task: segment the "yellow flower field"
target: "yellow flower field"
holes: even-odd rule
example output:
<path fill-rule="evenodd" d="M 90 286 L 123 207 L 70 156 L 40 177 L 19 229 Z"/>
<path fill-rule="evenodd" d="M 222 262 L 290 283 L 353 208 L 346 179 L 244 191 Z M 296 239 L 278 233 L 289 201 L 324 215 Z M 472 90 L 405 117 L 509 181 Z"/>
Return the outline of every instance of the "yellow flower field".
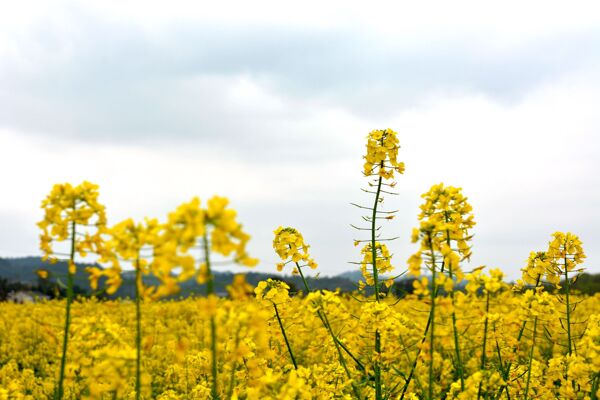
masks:
<path fill-rule="evenodd" d="M 390 398 L 398 398 L 416 355 L 427 320 L 428 303 L 413 297 L 397 302 L 390 298 L 378 304 L 370 302 L 360 303 L 346 296 L 325 293 L 287 299 L 278 306 L 299 367 L 294 370 L 270 304 L 252 299 L 222 300 L 193 299 L 144 304 L 142 391 L 145 398 L 172 399 L 204 399 L 210 396 L 211 359 L 209 342 L 211 313 L 215 313 L 218 329 L 219 392 L 222 398 L 275 399 L 352 398 L 353 394 L 329 334 L 315 315 L 316 304 L 323 304 L 333 328 L 360 361 L 364 371 L 348 357 L 347 366 L 362 395 L 373 399 L 372 377 L 375 358 L 370 339 L 375 328 L 380 329 L 382 344 L 380 360 L 386 390 L 390 391 Z M 456 306 L 465 374 L 465 391 L 461 393 L 453 364 L 453 346 L 449 304 L 441 299 L 436 331 L 439 345 L 434 353 L 435 397 L 474 399 L 482 382 L 483 398 L 507 398 L 506 393 L 498 395 L 506 380 L 500 371 L 512 362 L 508 390 L 512 399 L 524 398 L 532 336 L 532 313 L 528 312 L 529 303 L 545 310 L 532 365 L 531 398 L 591 398 L 592 376 L 600 370 L 600 296 L 582 299 L 573 316 L 579 323 L 575 331 L 577 355 L 565 356 L 564 335 L 558 320 L 556 300 L 549 298 L 550 306 L 534 303 L 532 298 L 507 291 L 494 295 L 487 315 L 484 298 L 475 294 L 457 295 Z M 74 305 L 71 346 L 67 365 L 66 398 L 133 398 L 135 394 L 135 308 L 133 303 L 85 301 Z M 44 399 L 52 396 L 60 352 L 63 301 L 28 305 L 0 304 L 0 385 L 0 399 Z M 426 343 L 418 359 L 416 372 L 404 398 L 419 398 L 427 392 L 429 359 Z M 480 367 L 486 314 L 489 319 L 485 370 Z M 523 320 L 530 322 L 520 343 L 517 338 Z"/>
<path fill-rule="evenodd" d="M 418 225 L 411 233 L 416 252 L 405 261 L 393 260 L 390 246 L 396 235 L 387 233 L 384 224 L 395 217 L 397 210 L 385 208 L 405 167 L 398 159 L 399 140 L 394 130 L 375 130 L 368 134 L 363 175 L 367 180 L 366 192 L 373 195 L 372 204 L 353 204 L 366 212 L 360 224 L 352 225 L 357 231 L 355 264 L 363 276 L 353 294 L 313 290 L 304 275 L 307 268 L 316 270 L 318 261 L 311 257 L 309 241 L 294 226 L 274 229 L 273 249 L 281 261 L 272 268 L 301 276 L 303 286 L 294 294 L 283 280 L 269 279 L 252 288 L 240 274 L 230 285 L 228 298 L 216 297 L 213 272 L 215 256 L 250 268 L 259 262 L 245 251 L 250 238 L 226 198 L 216 196 L 203 203 L 197 197 L 181 205 L 164 219 L 126 220 L 110 226 L 96 184 L 57 184 L 42 203 L 44 218 L 40 223 L 40 246 L 47 260 L 68 256 L 69 265 L 66 282 L 55 280 L 66 289 L 66 298 L 33 304 L 0 304 L 0 399 L 466 399 L 597 399 L 600 395 L 600 295 L 584 297 L 573 290 L 572 285 L 584 268 L 585 255 L 582 241 L 573 233 L 556 232 L 550 235 L 547 249 L 532 251 L 517 283 L 508 285 L 501 270 L 482 267 L 466 270 L 464 264 L 471 256 L 475 214 L 461 188 L 436 183 L 423 197 Z M 113 294 L 122 283 L 123 270 L 134 269 L 136 294 L 132 300 L 103 300 L 75 297 L 73 281 L 80 257 L 94 257 L 103 268 L 88 267 L 91 288 Z M 206 285 L 206 297 L 165 301 L 179 291 L 179 283 L 191 279 Z M 416 277 L 413 293 L 397 299 L 392 293 L 396 281 L 404 274 Z M 39 271 L 40 280 L 55 281 L 52 269 Z M 60 245 L 70 250 L 66 256 L 55 249 Z"/>

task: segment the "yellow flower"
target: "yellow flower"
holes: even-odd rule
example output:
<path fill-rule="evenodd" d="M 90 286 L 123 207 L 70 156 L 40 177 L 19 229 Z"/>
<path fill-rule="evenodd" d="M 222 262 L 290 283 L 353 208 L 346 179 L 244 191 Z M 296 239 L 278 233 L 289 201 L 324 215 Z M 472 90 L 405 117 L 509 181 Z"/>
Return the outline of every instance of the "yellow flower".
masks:
<path fill-rule="evenodd" d="M 317 268 L 317 264 L 309 255 L 308 250 L 310 246 L 305 243 L 302 234 L 294 228 L 290 227 L 284 228 L 280 226 L 274 232 L 273 248 L 283 262 L 277 264 L 277 270 L 282 271 L 286 263 L 290 262 L 297 263 L 305 263 L 299 267 L 309 266 L 312 270 Z"/>
<path fill-rule="evenodd" d="M 48 271 L 44 269 L 40 269 L 36 271 L 36 275 L 37 274 L 39 278 L 43 279 L 47 279 L 49 275 Z"/>
<path fill-rule="evenodd" d="M 268 300 L 276 304 L 280 304 L 289 301 L 289 286 L 285 282 L 278 280 L 270 279 L 270 277 L 267 281 L 263 281 L 259 282 L 257 286 L 254 290 L 255 295 L 258 300 Z"/>
<path fill-rule="evenodd" d="M 252 294 L 254 290 L 253 286 L 246 282 L 246 275 L 242 274 L 236 274 L 234 276 L 232 284 L 227 286 L 226 288 L 231 298 L 235 300 L 240 300 L 247 299 Z"/>
<path fill-rule="evenodd" d="M 365 155 L 364 174 L 368 176 L 375 174 L 380 176 L 385 179 L 390 179 L 394 177 L 394 171 L 403 174 L 405 167 L 403 162 L 398 162 L 397 158 L 399 146 L 399 141 L 397 138 L 397 133 L 390 129 L 383 130 L 375 130 L 369 133 L 367 137 L 367 154 Z"/>
<path fill-rule="evenodd" d="M 85 181 L 75 187 L 68 183 L 54 185 L 51 191 L 43 201 L 41 206 L 44 211 L 44 219 L 37 224 L 41 230 L 40 239 L 40 246 L 44 259 L 55 261 L 53 246 L 55 242 L 63 242 L 68 240 L 73 242 L 73 247 L 80 256 L 85 257 L 90 252 L 101 256 L 104 252 L 102 234 L 106 226 L 105 207 L 98 202 L 99 193 L 97 185 Z M 75 266 L 72 262 L 69 266 L 69 273 L 75 274 Z"/>
<path fill-rule="evenodd" d="M 391 255 L 386 245 L 377 241 L 375 244 L 376 258 L 375 266 L 379 275 L 379 278 L 382 278 L 382 275 L 391 272 L 394 268 L 391 264 Z M 372 286 L 375 284 L 373 273 L 373 256 L 371 243 L 367 242 L 360 251 L 363 256 L 363 259 L 360 264 L 361 272 L 366 284 Z"/>
<path fill-rule="evenodd" d="M 416 295 L 428 296 L 429 294 L 429 281 L 427 277 L 422 277 L 421 280 L 415 280 L 413 281 L 413 285 L 414 291 L 412 292 Z"/>
<path fill-rule="evenodd" d="M 549 243 L 549 247 L 546 253 L 549 263 L 547 279 L 558 287 L 560 282 L 561 276 L 565 276 L 570 272 L 577 274 L 582 270 L 575 270 L 577 265 L 581 264 L 586 257 L 583 250 L 582 243 L 578 236 L 569 232 L 565 233 L 561 232 L 556 232 L 552 235 L 554 239 Z"/>

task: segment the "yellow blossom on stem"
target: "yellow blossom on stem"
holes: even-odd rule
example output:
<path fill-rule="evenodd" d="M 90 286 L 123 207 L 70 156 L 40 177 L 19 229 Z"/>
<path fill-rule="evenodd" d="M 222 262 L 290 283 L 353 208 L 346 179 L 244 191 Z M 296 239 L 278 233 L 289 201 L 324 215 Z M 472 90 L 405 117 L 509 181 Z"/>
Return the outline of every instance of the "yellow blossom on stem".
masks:
<path fill-rule="evenodd" d="M 367 137 L 367 154 L 363 157 L 365 158 L 364 169 L 364 174 L 367 175 L 377 174 L 385 179 L 390 179 L 394 177 L 394 172 L 398 172 L 399 174 L 403 174 L 405 169 L 404 163 L 397 160 L 397 156 L 399 147 L 399 141 L 397 137 L 397 133 L 390 129 L 376 130 L 369 133 Z"/>

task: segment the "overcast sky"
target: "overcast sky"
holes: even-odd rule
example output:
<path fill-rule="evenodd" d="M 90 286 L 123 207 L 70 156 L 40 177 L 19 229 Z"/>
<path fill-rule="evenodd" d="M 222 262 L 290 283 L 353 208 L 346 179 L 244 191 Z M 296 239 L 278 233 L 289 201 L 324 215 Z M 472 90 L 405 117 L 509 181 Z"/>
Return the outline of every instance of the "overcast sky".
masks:
<path fill-rule="evenodd" d="M 391 245 L 399 272 L 416 248 L 410 241 L 410 230 L 416 224 L 420 195 L 437 182 L 462 187 L 474 207 L 476 222 L 472 264 L 500 267 L 515 279 L 531 250 L 544 250 L 554 230 L 572 231 L 581 237 L 588 257 L 586 267 L 600 273 L 600 9 L 590 3 L 533 1 L 473 2 L 424 2 L 356 3 L 345 1 L 162 2 L 104 1 L 93 2 L 9 2 L 0 8 L 0 256 L 39 255 L 36 223 L 42 216 L 39 204 L 54 183 L 87 180 L 98 183 L 112 224 L 124 218 L 164 217 L 172 208 L 198 194 L 203 201 L 214 194 L 227 196 L 253 239 L 249 250 L 261 260 L 260 271 L 273 271 L 277 261 L 271 247 L 272 231 L 280 225 L 297 227 L 304 235 L 323 274 L 344 272 L 360 257 L 351 240 L 357 236 L 349 225 L 359 223 L 361 214 L 348 203 L 370 201 L 359 189 L 366 183 L 361 173 L 366 134 L 372 129 L 389 127 L 398 131 L 407 173 L 398 179 L 399 196 L 386 198 L 386 206 L 400 210 L 399 217 L 383 226 L 387 235 L 401 237 Z"/>

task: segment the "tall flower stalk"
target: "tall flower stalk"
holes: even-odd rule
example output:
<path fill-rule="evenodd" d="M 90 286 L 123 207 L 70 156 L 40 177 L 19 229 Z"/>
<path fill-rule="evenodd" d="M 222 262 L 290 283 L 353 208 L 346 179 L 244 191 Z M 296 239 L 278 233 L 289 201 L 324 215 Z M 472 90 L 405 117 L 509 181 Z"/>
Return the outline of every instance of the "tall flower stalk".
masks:
<path fill-rule="evenodd" d="M 206 295 L 210 301 L 217 302 L 212 267 L 211 254 L 215 253 L 223 257 L 233 257 L 232 262 L 251 267 L 257 265 L 258 260 L 247 255 L 246 246 L 251 237 L 242 228 L 241 224 L 236 219 L 237 215 L 236 211 L 228 207 L 229 202 L 227 198 L 215 196 L 208 200 L 206 209 L 202 209 L 199 198 L 193 198 L 190 202 L 182 204 L 173 212 L 169 214 L 167 225 L 165 232 L 165 237 L 173 241 L 174 245 L 164 250 L 183 267 L 179 279 L 184 280 L 195 275 L 198 283 L 206 285 Z M 219 399 L 218 374 L 218 345 L 216 313 L 216 308 L 210 313 L 211 371 L 212 378 L 211 387 L 211 396 L 212 400 Z M 193 257 L 190 252 L 198 248 L 201 254 L 200 261 L 196 270 Z"/>
<path fill-rule="evenodd" d="M 368 285 L 374 289 L 374 302 L 380 302 L 382 295 L 382 282 L 389 288 L 393 282 L 393 278 L 388 276 L 383 280 L 383 274 L 391 272 L 393 268 L 391 264 L 391 255 L 383 242 L 392 240 L 396 238 L 381 238 L 379 220 L 384 219 L 392 220 L 396 211 L 386 211 L 379 209 L 384 200 L 384 195 L 394 195 L 398 193 L 390 191 L 397 185 L 393 180 L 395 173 L 402 174 L 405 168 L 404 163 L 398 161 L 399 141 L 397 137 L 397 133 L 390 129 L 371 131 L 367 137 L 366 153 L 363 173 L 367 177 L 372 178 L 368 184 L 370 188 L 362 190 L 375 196 L 371 206 L 352 204 L 359 208 L 370 211 L 370 215 L 362 217 L 364 221 L 368 223 L 368 227 L 352 226 L 360 231 L 368 231 L 370 237 L 365 240 L 355 240 L 355 244 L 366 242 L 361 251 L 364 257 L 360 265 L 364 280 L 359 282 L 359 288 L 363 288 Z M 376 400 L 380 400 L 384 398 L 380 359 L 381 359 L 381 335 L 378 327 L 373 327 L 374 333 L 374 360 L 373 364 L 375 395 Z"/>
<path fill-rule="evenodd" d="M 274 309 L 276 318 L 286 345 L 290 358 L 295 369 L 297 370 L 298 366 L 291 346 L 278 308 L 278 304 L 280 305 L 288 301 L 289 301 L 289 286 L 285 283 L 278 280 L 269 279 L 266 281 L 260 281 L 255 290 L 256 298 L 259 300 L 265 300 L 271 303 Z"/>
<path fill-rule="evenodd" d="M 136 353 L 135 382 L 135 395 L 137 400 L 142 398 L 142 315 L 141 304 L 144 299 L 156 299 L 169 294 L 175 294 L 179 289 L 166 283 L 170 280 L 153 267 L 160 264 L 159 239 L 162 227 L 157 220 L 146 219 L 143 223 L 136 223 L 130 218 L 117 224 L 108 230 L 109 239 L 107 243 L 107 257 L 112 263 L 112 268 L 105 273 L 110 277 L 117 271 L 121 270 L 120 263 L 124 262 L 130 264 L 135 270 L 135 301 L 136 331 L 135 341 Z M 153 274 L 163 283 L 159 288 L 144 286 L 143 276 Z"/>
<path fill-rule="evenodd" d="M 76 267 L 75 258 L 77 254 L 84 257 L 89 253 L 103 254 L 103 243 L 101 235 L 106 225 L 105 207 L 98 202 L 99 191 L 97 185 L 88 182 L 84 182 L 75 187 L 67 183 L 54 185 L 53 189 L 43 202 L 41 207 L 44 211 L 44 219 L 37 224 L 42 231 L 40 238 L 40 246 L 45 258 L 51 261 L 56 261 L 54 243 L 67 242 L 69 247 L 64 328 L 59 375 L 58 381 L 54 391 L 54 399 L 61 400 L 64 396 L 65 367 L 66 367 L 71 319 L 71 308 L 74 298 L 74 277 L 76 273 Z"/>
<path fill-rule="evenodd" d="M 445 186 L 441 183 L 433 186 L 428 192 L 422 195 L 424 202 L 420 207 L 422 212 L 419 214 L 420 226 L 413 229 L 412 238 L 413 243 L 420 242 L 420 249 L 408 259 L 408 268 L 412 275 L 419 276 L 424 265 L 432 280 L 431 284 L 429 317 L 423 335 L 423 344 L 429 336 L 429 351 L 428 398 L 432 399 L 434 395 L 433 387 L 435 382 L 434 373 L 436 305 L 438 295 L 441 286 L 450 295 L 452 306 L 452 326 L 456 371 L 461 383 L 461 389 L 464 389 L 464 368 L 461 356 L 459 336 L 456 321 L 455 301 L 453 289 L 455 282 L 459 282 L 463 279 L 464 275 L 460 267 L 460 262 L 470 258 L 471 254 L 470 242 L 472 238 L 470 231 L 475 224 L 471 206 L 463 195 L 461 188 Z M 403 390 L 403 396 L 406 391 L 414 374 L 422 347 L 419 347 L 417 356 L 413 363 Z"/>
<path fill-rule="evenodd" d="M 565 298 L 560 300 L 564 303 L 565 309 L 565 316 L 567 339 L 567 347 L 569 356 L 575 352 L 573 348 L 572 317 L 574 309 L 571 299 L 571 287 L 578 274 L 582 272 L 583 268 L 577 268 L 577 265 L 581 264 L 586 257 L 583 250 L 582 243 L 578 236 L 571 233 L 555 232 L 553 235 L 553 240 L 549 243 L 549 247 L 547 253 L 550 263 L 550 269 L 553 273 L 548 275 L 548 279 L 559 288 L 561 277 L 565 288 Z"/>

